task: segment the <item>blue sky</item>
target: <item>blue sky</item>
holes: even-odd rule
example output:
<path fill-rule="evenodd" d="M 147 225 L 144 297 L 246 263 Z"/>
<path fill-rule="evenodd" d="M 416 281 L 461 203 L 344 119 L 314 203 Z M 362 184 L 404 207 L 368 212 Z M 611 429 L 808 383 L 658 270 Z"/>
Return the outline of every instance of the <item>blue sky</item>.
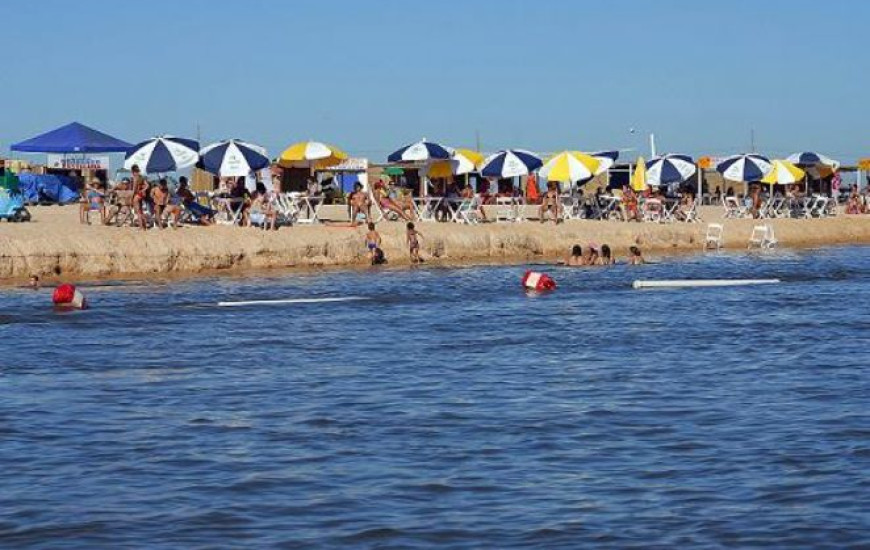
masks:
<path fill-rule="evenodd" d="M 148 2 L 9 0 L 4 3 L 1 45 L 4 78 L 0 91 L 0 151 L 8 152 L 9 144 L 76 119 L 132 142 L 160 133 L 194 137 L 198 122 L 204 142 L 235 136 L 260 143 L 275 154 L 292 142 L 311 138 L 329 142 L 380 161 L 388 152 L 423 136 L 456 146 L 474 146 L 477 132 L 484 150 L 518 146 L 535 150 L 638 148 L 647 154 L 645 133 L 654 130 L 660 150 L 701 155 L 748 151 L 753 128 L 758 150 L 776 156 L 803 149 L 818 150 L 847 162 L 870 154 L 869 2 L 841 0 L 816 1 L 564 0 L 476 0 L 406 1 L 152 0 Z"/>

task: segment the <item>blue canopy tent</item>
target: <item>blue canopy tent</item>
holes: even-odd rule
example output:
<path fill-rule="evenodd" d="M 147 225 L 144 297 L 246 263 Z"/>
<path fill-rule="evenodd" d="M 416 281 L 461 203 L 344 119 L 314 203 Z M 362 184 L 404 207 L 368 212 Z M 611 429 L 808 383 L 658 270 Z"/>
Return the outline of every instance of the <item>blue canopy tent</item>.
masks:
<path fill-rule="evenodd" d="M 14 151 L 36 153 L 124 153 L 134 145 L 79 123 L 75 122 L 69 124 L 21 142 L 12 145 L 10 149 Z"/>

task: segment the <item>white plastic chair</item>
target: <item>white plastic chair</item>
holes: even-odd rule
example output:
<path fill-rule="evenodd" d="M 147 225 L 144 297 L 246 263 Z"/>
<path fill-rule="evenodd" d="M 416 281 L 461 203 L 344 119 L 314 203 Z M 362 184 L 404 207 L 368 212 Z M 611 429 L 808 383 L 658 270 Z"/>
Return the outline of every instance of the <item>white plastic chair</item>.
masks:
<path fill-rule="evenodd" d="M 752 248 L 754 246 L 764 249 L 769 249 L 775 247 L 778 241 L 775 236 L 773 228 L 769 225 L 755 225 L 749 240 L 748 248 Z"/>
<path fill-rule="evenodd" d="M 470 199 L 466 199 L 461 202 L 457 208 L 457 213 L 458 219 L 461 223 L 470 224 L 475 224 L 479 223 L 480 219 L 479 209 L 480 205 L 479 201 L 477 197 Z"/>
<path fill-rule="evenodd" d="M 643 220 L 646 222 L 658 222 L 662 221 L 663 207 L 662 202 L 658 199 L 647 199 L 643 204 L 642 208 L 643 210 Z"/>
<path fill-rule="evenodd" d="M 708 249 L 714 248 L 718 250 L 722 248 L 724 244 L 724 227 L 720 224 L 708 224 L 705 239 L 705 248 Z"/>

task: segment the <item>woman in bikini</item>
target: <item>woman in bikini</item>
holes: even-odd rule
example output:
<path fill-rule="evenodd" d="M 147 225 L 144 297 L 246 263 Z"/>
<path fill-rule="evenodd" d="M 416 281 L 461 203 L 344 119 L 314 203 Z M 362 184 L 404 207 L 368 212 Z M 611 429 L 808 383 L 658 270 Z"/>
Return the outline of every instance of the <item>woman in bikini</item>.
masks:
<path fill-rule="evenodd" d="M 392 212 L 396 214 L 406 221 L 412 221 L 404 212 L 401 206 L 394 201 L 387 193 L 386 186 L 382 179 L 375 184 L 373 191 L 374 199 L 385 214 L 388 211 Z"/>
<path fill-rule="evenodd" d="M 556 224 L 561 223 L 561 205 L 559 199 L 559 194 L 556 187 L 556 183 L 551 181 L 547 184 L 548 190 L 543 196 L 539 212 L 540 222 L 543 223 L 546 221 L 546 214 L 551 211 Z"/>
<path fill-rule="evenodd" d="M 360 222 L 358 218 L 362 214 L 367 223 L 371 219 L 370 208 L 370 202 L 366 194 L 363 190 L 363 185 L 357 182 L 354 186 L 354 191 L 350 196 L 350 210 L 351 224 L 354 226 L 358 226 Z"/>
<path fill-rule="evenodd" d="M 141 174 L 140 169 L 137 165 L 133 165 L 131 169 L 132 175 L 132 188 L 134 193 L 132 200 L 133 208 L 136 214 L 139 226 L 143 230 L 147 229 L 144 203 L 148 200 L 149 192 L 149 183 Z"/>

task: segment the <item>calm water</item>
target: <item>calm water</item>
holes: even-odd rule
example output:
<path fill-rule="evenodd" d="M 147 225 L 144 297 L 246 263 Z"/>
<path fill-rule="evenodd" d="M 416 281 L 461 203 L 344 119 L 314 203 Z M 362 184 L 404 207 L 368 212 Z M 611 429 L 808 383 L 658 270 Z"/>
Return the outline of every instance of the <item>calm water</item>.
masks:
<path fill-rule="evenodd" d="M 870 548 L 870 378 L 866 363 L 870 340 L 870 248 L 821 251 L 672 258 L 658 265 L 590 270 L 550 269 L 561 287 L 549 296 L 527 296 L 517 286 L 524 267 L 392 270 L 124 285 L 85 289 L 94 307 L 85 313 L 56 314 L 48 307 L 50 291 L 0 290 L 0 548 L 827 548 Z M 784 278 L 778 286 L 674 291 L 634 291 L 629 285 L 634 278 L 723 277 Z M 218 300 L 348 296 L 368 297 L 369 301 L 240 308 L 215 308 Z"/>

